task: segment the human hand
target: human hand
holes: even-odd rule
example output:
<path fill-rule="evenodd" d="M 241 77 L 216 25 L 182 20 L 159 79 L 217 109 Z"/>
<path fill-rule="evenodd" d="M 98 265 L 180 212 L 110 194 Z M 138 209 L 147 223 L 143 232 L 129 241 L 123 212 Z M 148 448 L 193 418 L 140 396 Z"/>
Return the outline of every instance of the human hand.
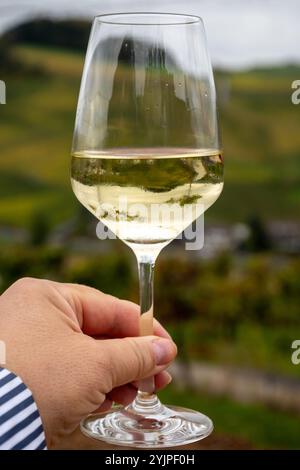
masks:
<path fill-rule="evenodd" d="M 6 367 L 20 377 L 32 392 L 40 412 L 46 435 L 48 447 L 55 447 L 61 438 L 73 432 L 82 418 L 95 411 L 104 411 L 110 408 L 113 401 L 126 405 L 134 399 L 137 391 L 135 385 L 136 381 L 151 376 L 155 376 L 156 389 L 161 388 L 170 382 L 170 375 L 164 370 L 176 355 L 176 347 L 167 333 L 156 320 L 154 326 L 154 336 L 137 337 L 139 328 L 139 308 L 136 304 L 107 295 L 89 287 L 72 284 L 63 284 L 51 281 L 26 278 L 15 282 L 0 298 L 0 339 L 6 343 L 7 360 Z"/>

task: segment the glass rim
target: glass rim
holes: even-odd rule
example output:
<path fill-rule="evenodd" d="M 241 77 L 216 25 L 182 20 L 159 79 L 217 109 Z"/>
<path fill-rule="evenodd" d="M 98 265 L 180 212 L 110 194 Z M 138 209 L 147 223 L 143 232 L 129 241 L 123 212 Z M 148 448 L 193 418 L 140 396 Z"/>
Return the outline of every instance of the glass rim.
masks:
<path fill-rule="evenodd" d="M 94 21 L 99 21 L 100 23 L 117 25 L 146 26 L 164 26 L 181 25 L 200 24 L 204 22 L 200 16 L 187 14 L 173 13 L 147 12 L 121 12 L 119 13 L 113 13 L 97 15 L 94 17 Z M 170 21 L 155 22 L 148 22 L 142 21 L 142 17 L 152 17 L 170 18 Z M 125 20 L 130 17 L 136 17 L 141 19 L 141 21 L 127 21 Z M 117 17 L 121 17 L 119 22 L 117 21 Z"/>

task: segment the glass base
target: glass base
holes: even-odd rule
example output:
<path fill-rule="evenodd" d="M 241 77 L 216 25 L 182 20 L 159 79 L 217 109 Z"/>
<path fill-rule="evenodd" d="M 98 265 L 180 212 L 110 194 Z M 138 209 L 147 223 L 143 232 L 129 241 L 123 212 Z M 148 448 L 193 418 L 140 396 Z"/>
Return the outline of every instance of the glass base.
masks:
<path fill-rule="evenodd" d="M 118 407 L 108 412 L 90 415 L 81 422 L 81 430 L 87 436 L 110 443 L 110 444 L 140 448 L 159 448 L 179 446 L 194 442 L 202 439 L 208 436 L 213 430 L 213 423 L 208 417 L 198 412 L 185 408 L 174 406 L 163 406 L 154 394 L 152 401 L 147 398 L 147 404 L 139 397 L 130 405 L 126 407 Z"/>

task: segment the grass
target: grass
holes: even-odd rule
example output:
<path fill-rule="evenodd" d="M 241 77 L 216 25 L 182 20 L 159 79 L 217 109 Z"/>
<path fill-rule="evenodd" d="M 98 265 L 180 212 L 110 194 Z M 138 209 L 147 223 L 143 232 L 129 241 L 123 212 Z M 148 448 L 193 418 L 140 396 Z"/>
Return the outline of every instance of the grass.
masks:
<path fill-rule="evenodd" d="M 84 57 L 80 52 L 73 51 L 69 49 L 63 49 L 34 45 L 20 45 L 15 48 L 15 53 L 19 60 L 24 61 L 30 65 L 38 65 L 52 74 L 65 77 L 78 78 L 82 72 Z"/>
<path fill-rule="evenodd" d="M 291 326 L 266 326 L 259 323 L 241 322 L 237 329 L 236 335 L 232 341 L 226 338 L 223 329 L 219 335 L 212 331 L 201 335 L 192 322 L 188 329 L 186 328 L 184 349 L 189 358 L 197 360 L 205 359 L 214 364 L 221 364 L 258 370 L 271 372 L 300 379 L 300 367 L 293 364 L 291 360 L 292 351 L 291 345 L 295 337 L 295 327 Z"/>
<path fill-rule="evenodd" d="M 282 412 L 277 410 L 276 411 L 257 404 L 248 404 L 238 403 L 224 397 L 214 397 L 194 392 L 190 390 L 186 391 L 178 391 L 174 386 L 170 386 L 160 393 L 160 398 L 165 404 L 169 403 L 174 405 L 183 406 L 198 410 L 206 414 L 213 420 L 216 432 L 227 434 L 244 439 L 250 443 L 255 447 L 265 449 L 300 449 L 299 431 L 300 427 L 300 417 Z"/>
<path fill-rule="evenodd" d="M 71 216 L 76 208 L 76 202 L 69 188 L 69 163 L 74 119 L 82 65 L 82 55 L 67 53 L 28 46 L 21 46 L 16 48 L 17 55 L 28 64 L 37 64 L 45 69 L 46 74 L 34 76 L 27 75 L 23 78 L 10 79 L 7 88 L 7 105 L 1 108 L 3 119 L 1 126 L 1 138 L 2 144 L 0 181 L 2 202 L 0 206 L 0 222 L 16 225 L 28 225 L 33 213 L 42 210 L 48 212 L 50 223 L 55 223 Z M 7 175 L 14 179 L 10 184 Z M 28 181 L 33 182 L 30 189 Z"/>

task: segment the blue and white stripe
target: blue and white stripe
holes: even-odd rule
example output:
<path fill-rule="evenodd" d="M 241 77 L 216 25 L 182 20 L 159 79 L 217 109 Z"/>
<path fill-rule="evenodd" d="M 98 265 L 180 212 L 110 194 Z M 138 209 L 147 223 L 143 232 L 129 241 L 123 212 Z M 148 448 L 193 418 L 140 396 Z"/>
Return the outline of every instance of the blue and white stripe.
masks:
<path fill-rule="evenodd" d="M 30 391 L 25 385 L 20 378 L 9 371 L 0 367 L 0 450 L 42 450 L 46 449 L 45 437 L 39 412 Z"/>

